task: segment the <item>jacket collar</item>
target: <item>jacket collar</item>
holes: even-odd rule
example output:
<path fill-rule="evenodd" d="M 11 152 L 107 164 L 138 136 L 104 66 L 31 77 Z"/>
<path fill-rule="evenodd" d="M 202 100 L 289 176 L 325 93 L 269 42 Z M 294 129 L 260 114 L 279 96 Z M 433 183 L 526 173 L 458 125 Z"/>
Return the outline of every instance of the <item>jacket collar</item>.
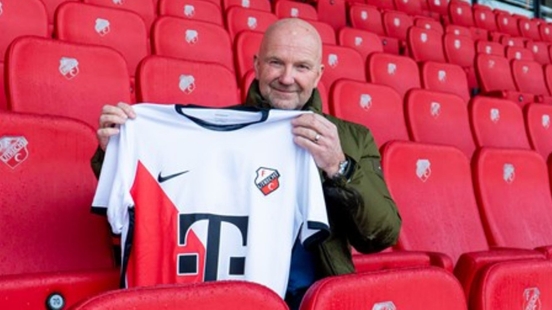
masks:
<path fill-rule="evenodd" d="M 263 108 L 271 109 L 272 107 L 265 98 L 264 99 L 260 93 L 258 79 L 254 79 L 249 88 L 245 104 L 243 105 L 248 106 Z M 323 113 L 322 112 L 322 102 L 318 91 L 315 87 L 311 96 L 307 102 L 301 110 L 309 110 L 319 114 Z"/>

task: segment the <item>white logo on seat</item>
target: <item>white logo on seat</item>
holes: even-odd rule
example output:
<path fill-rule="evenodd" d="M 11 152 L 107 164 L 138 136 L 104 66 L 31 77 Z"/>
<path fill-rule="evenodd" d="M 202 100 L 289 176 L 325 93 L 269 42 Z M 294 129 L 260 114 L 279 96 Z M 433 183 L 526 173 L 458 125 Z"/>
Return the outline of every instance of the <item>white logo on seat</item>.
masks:
<path fill-rule="evenodd" d="M 403 0 L 403 1 L 405 4 L 408 3 L 408 0 Z"/>
<path fill-rule="evenodd" d="M 517 60 L 521 59 L 521 54 L 519 51 L 515 53 L 515 59 L 519 59 Z"/>
<path fill-rule="evenodd" d="M 79 64 L 77 59 L 73 58 L 66 57 L 62 57 L 60 60 L 59 71 L 63 76 L 69 80 L 73 79 L 74 77 L 78 75 L 79 71 Z"/>
<path fill-rule="evenodd" d="M 456 35 L 460 35 L 460 31 L 458 29 L 454 29 L 454 34 Z"/>
<path fill-rule="evenodd" d="M 440 6 L 441 4 L 440 0 L 435 0 L 434 3 L 435 5 Z"/>
<path fill-rule="evenodd" d="M 299 10 L 296 8 L 291 8 L 290 13 L 291 16 L 294 17 L 298 17 L 299 15 Z"/>
<path fill-rule="evenodd" d="M 180 90 L 186 94 L 188 94 L 192 93 L 195 89 L 195 80 L 194 76 L 190 75 L 181 75 L 179 79 L 179 86 Z"/>
<path fill-rule="evenodd" d="M 432 102 L 431 104 L 430 111 L 431 115 L 435 118 L 437 118 L 440 114 L 441 107 L 440 103 L 436 102 Z"/>
<path fill-rule="evenodd" d="M 505 182 L 510 184 L 514 181 L 515 177 L 515 168 L 512 164 L 506 163 L 503 167 L 503 178 Z"/>
<path fill-rule="evenodd" d="M 489 60 L 488 65 L 488 67 L 492 69 L 493 67 L 494 69 L 495 61 L 493 60 Z"/>
<path fill-rule="evenodd" d="M 29 154 L 27 148 L 28 142 L 25 137 L 21 136 L 15 137 L 9 136 L 5 136 L 0 139 L 0 160 L 13 169 L 27 159 Z"/>
<path fill-rule="evenodd" d="M 242 7 L 247 8 L 251 7 L 250 6 L 250 1 L 248 0 L 242 0 L 241 3 Z"/>
<path fill-rule="evenodd" d="M 526 30 L 529 30 L 530 28 L 530 24 L 529 23 L 525 23 L 524 27 L 525 27 Z"/>
<path fill-rule="evenodd" d="M 522 72 L 525 74 L 527 74 L 529 72 L 529 68 L 527 66 L 523 66 L 522 68 Z"/>
<path fill-rule="evenodd" d="M 481 20 L 486 20 L 486 15 L 483 13 L 481 13 L 480 16 Z"/>
<path fill-rule="evenodd" d="M 394 75 L 396 71 L 397 67 L 396 64 L 392 63 L 388 63 L 387 70 L 388 74 L 390 75 Z"/>
<path fill-rule="evenodd" d="M 457 39 L 455 39 L 454 42 L 454 46 L 456 49 L 460 49 L 461 47 L 461 41 Z"/>
<path fill-rule="evenodd" d="M 421 33 L 420 40 L 421 38 L 421 41 L 425 43 L 426 41 L 427 43 L 427 34 L 425 33 Z"/>
<path fill-rule="evenodd" d="M 194 45 L 192 44 L 196 44 L 199 38 L 199 35 L 197 30 L 189 29 L 187 29 L 185 33 L 186 41 L 188 43 Z"/>
<path fill-rule="evenodd" d="M 95 30 L 100 36 L 104 36 L 110 32 L 110 23 L 108 20 L 100 18 L 97 18 L 95 22 Z"/>
<path fill-rule="evenodd" d="M 338 56 L 335 54 L 329 54 L 328 57 L 328 63 L 330 67 L 335 68 L 338 64 Z"/>
<path fill-rule="evenodd" d="M 533 45 L 533 51 L 534 53 L 538 53 L 538 46 L 537 45 Z"/>
<path fill-rule="evenodd" d="M 492 49 L 491 46 L 485 46 L 485 51 L 487 54 L 491 54 L 492 53 Z"/>
<path fill-rule="evenodd" d="M 496 124 L 500 119 L 500 113 L 499 109 L 495 108 L 492 108 L 490 111 L 490 118 L 492 122 Z"/>
<path fill-rule="evenodd" d="M 444 70 L 439 70 L 438 73 L 438 80 L 441 82 L 446 82 L 446 71 Z"/>
<path fill-rule="evenodd" d="M 542 126 L 546 129 L 548 129 L 550 125 L 550 116 L 546 114 L 545 114 L 543 115 L 542 116 L 541 120 Z"/>
<path fill-rule="evenodd" d="M 257 19 L 254 17 L 249 16 L 247 22 L 247 26 L 251 29 L 255 29 L 257 26 Z"/>
<path fill-rule="evenodd" d="M 193 17 L 195 14 L 195 7 L 193 5 L 187 4 L 184 7 L 184 15 L 187 17 Z"/>
<path fill-rule="evenodd" d="M 359 46 L 361 45 L 363 41 L 362 37 L 355 37 L 355 46 Z"/>
<path fill-rule="evenodd" d="M 462 8 L 460 7 L 457 8 L 457 13 L 458 15 L 462 15 Z"/>
<path fill-rule="evenodd" d="M 547 26 L 545 29 L 545 34 L 547 34 L 547 36 L 550 32 L 549 28 Z"/>
<path fill-rule="evenodd" d="M 361 94 L 360 99 L 360 103 L 359 101 L 361 108 L 362 108 L 366 110 L 370 109 L 372 104 L 372 99 L 370 95 L 368 94 Z"/>
<path fill-rule="evenodd" d="M 431 25 L 430 24 L 426 24 L 424 25 L 425 29 L 430 30 L 431 29 Z"/>
<path fill-rule="evenodd" d="M 514 42 L 512 40 L 508 40 L 508 46 L 514 46 Z"/>
<path fill-rule="evenodd" d="M 365 11 L 361 11 L 361 19 L 363 20 L 367 20 L 368 16 L 368 13 Z"/>
<path fill-rule="evenodd" d="M 117 5 L 123 5 L 124 0 L 112 0 L 113 3 Z"/>
<path fill-rule="evenodd" d="M 396 310 L 396 307 L 392 301 L 384 301 L 386 302 L 380 302 L 373 305 L 372 310 Z"/>
<path fill-rule="evenodd" d="M 401 26 L 400 25 L 400 19 L 398 18 L 394 18 L 393 24 L 397 27 Z"/>
<path fill-rule="evenodd" d="M 431 174 L 430 161 L 427 159 L 419 159 L 416 164 L 416 174 L 419 179 L 423 182 L 426 182 L 428 178 L 429 178 Z"/>
<path fill-rule="evenodd" d="M 525 289 L 523 295 L 524 299 L 524 303 L 523 310 L 540 310 L 541 308 L 540 292 L 539 288 L 535 287 L 531 288 L 529 288 Z"/>
<path fill-rule="evenodd" d="M 0 14 L 1 16 L 3 12 L 2 3 L 3 2 L 0 2 Z"/>
<path fill-rule="evenodd" d="M 503 18 L 503 24 L 506 25 L 508 24 L 508 19 L 507 18 Z"/>

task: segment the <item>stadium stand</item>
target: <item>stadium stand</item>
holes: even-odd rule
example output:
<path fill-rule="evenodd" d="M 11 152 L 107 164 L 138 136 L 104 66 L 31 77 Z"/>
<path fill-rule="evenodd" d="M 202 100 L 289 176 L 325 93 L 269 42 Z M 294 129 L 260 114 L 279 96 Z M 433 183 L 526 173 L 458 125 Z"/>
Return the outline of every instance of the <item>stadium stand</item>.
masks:
<path fill-rule="evenodd" d="M 550 126 L 552 114 L 552 106 L 536 103 L 532 103 L 525 106 L 524 111 L 524 117 L 526 129 L 531 147 L 542 155 L 545 161 L 547 160 L 552 152 L 552 130 Z"/>
<path fill-rule="evenodd" d="M 430 62 L 424 62 L 421 66 L 421 81 L 423 88 L 434 91 L 437 91 L 455 94 L 459 96 L 464 100 L 465 104 L 471 99 L 470 94 L 467 77 L 465 71 L 458 65 L 448 63 Z"/>
<path fill-rule="evenodd" d="M 185 309 L 199 309 L 222 310 L 230 309 L 243 310 L 255 310 L 259 309 L 274 310 L 288 310 L 287 306 L 281 298 L 268 288 L 255 283 L 233 280 L 235 281 L 221 281 L 182 285 L 162 285 L 110 291 L 90 298 L 81 302 L 73 308 L 77 310 L 124 309 L 131 307 L 136 310 L 158 309 L 161 304 L 164 309 L 170 310 Z"/>
<path fill-rule="evenodd" d="M 383 52 L 383 46 L 381 42 L 379 37 L 375 34 L 371 32 L 363 30 L 353 28 L 349 27 L 342 27 L 338 33 L 338 45 L 344 46 L 355 49 L 360 53 L 365 61 L 369 55 L 375 52 Z"/>
<path fill-rule="evenodd" d="M 229 8 L 226 14 L 226 27 L 232 41 L 234 41 L 238 33 L 245 30 L 248 30 L 260 32 L 264 32 L 268 27 L 271 24 L 278 19 L 273 13 L 265 11 L 245 8 L 237 6 L 234 6 Z"/>
<path fill-rule="evenodd" d="M 274 12 L 279 19 L 289 17 L 295 17 L 307 20 L 311 20 L 315 21 L 318 20 L 318 13 L 314 7 L 308 3 L 304 3 L 296 1 L 286 0 L 279 0 L 274 3 Z"/>
<path fill-rule="evenodd" d="M 119 271 L 115 265 L 108 225 L 104 217 L 90 213 L 91 202 L 97 182 L 89 166 L 89 160 L 97 144 L 94 130 L 83 122 L 63 117 L 18 113 L 0 113 L 0 166 L 2 195 L 0 195 L 0 253 L 3 258 L 0 262 L 0 306 L 5 309 L 43 309 L 49 302 L 58 305 L 61 301 L 68 307 L 81 299 L 108 290 L 117 288 L 119 284 Z"/>
<path fill-rule="evenodd" d="M 155 6 L 153 1 L 134 1 L 112 0 L 82 0 L 82 2 L 92 4 L 109 7 L 121 9 L 131 11 L 136 13 L 142 17 L 146 25 L 146 29 L 150 29 L 155 17 L 157 10 Z"/>
<path fill-rule="evenodd" d="M 321 78 L 321 82 L 326 86 L 331 89 L 333 83 L 337 80 L 343 78 L 361 81 L 366 81 L 365 66 L 365 62 L 359 52 L 351 48 L 335 45 L 323 44 L 322 63 L 325 67 L 324 72 Z"/>
<path fill-rule="evenodd" d="M 396 90 L 403 99 L 407 91 L 413 88 L 421 88 L 419 69 L 416 62 L 412 58 L 384 53 L 374 53 L 368 57 L 366 64 L 367 69 L 366 70 L 368 82 L 390 86 Z"/>
<path fill-rule="evenodd" d="M 212 2 L 203 0 L 160 0 L 158 7 L 159 16 L 171 16 L 194 20 L 209 22 L 222 26 L 224 26 L 223 17 L 220 6 Z"/>

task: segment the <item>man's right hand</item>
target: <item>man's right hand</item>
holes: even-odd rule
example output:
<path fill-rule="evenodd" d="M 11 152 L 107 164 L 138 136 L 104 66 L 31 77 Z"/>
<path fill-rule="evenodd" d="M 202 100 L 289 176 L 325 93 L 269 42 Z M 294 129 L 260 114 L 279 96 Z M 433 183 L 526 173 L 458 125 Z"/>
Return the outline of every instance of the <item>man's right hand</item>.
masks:
<path fill-rule="evenodd" d="M 101 149 L 105 151 L 107 145 L 110 137 L 119 133 L 119 126 L 125 123 L 128 118 L 133 119 L 137 116 L 136 115 L 131 105 L 123 102 L 119 102 L 116 106 L 112 105 L 105 105 L 102 109 L 102 113 L 99 120 L 99 128 L 97 131 L 97 136 Z"/>

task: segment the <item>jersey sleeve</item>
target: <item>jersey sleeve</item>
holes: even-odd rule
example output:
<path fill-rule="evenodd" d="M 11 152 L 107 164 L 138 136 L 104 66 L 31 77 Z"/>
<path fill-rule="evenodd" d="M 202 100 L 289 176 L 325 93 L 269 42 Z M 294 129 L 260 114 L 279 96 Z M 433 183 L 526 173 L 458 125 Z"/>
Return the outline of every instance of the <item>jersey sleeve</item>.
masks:
<path fill-rule="evenodd" d="M 121 233 L 125 224 L 128 220 L 128 208 L 135 206 L 130 193 L 137 162 L 135 151 L 132 141 L 132 127 L 130 119 L 125 125 L 121 126 L 119 134 L 111 137 L 106 150 L 104 161 L 92 205 L 94 210 L 106 213 L 113 233 L 117 235 Z"/>

